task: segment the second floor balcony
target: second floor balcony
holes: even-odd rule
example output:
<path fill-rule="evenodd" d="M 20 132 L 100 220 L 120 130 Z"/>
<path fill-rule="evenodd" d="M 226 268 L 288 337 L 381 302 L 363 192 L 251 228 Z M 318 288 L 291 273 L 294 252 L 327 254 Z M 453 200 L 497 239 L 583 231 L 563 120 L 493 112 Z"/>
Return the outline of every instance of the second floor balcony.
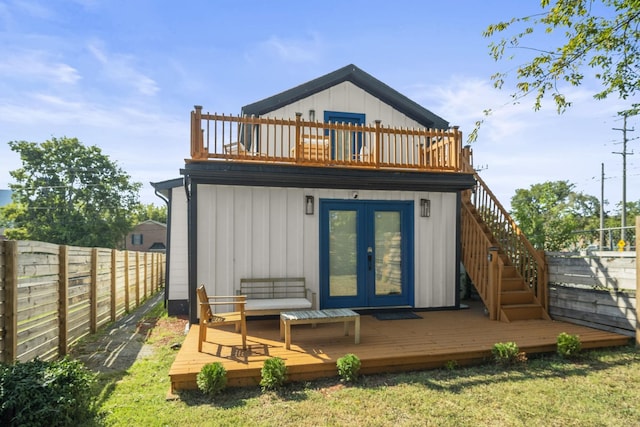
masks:
<path fill-rule="evenodd" d="M 283 163 L 308 166 L 331 167 L 397 169 L 438 172 L 465 172 L 465 164 L 470 164 L 470 158 L 463 162 L 463 158 L 470 156 L 470 150 L 462 150 L 462 134 L 457 126 L 446 130 L 432 129 L 394 128 L 377 121 L 372 125 L 357 125 L 345 123 L 329 123 L 306 121 L 298 113 L 295 119 L 281 119 L 261 117 L 248 117 L 203 113 L 202 107 L 196 106 L 191 114 L 191 157 L 190 162 L 225 160 L 229 161 L 271 163 Z"/>

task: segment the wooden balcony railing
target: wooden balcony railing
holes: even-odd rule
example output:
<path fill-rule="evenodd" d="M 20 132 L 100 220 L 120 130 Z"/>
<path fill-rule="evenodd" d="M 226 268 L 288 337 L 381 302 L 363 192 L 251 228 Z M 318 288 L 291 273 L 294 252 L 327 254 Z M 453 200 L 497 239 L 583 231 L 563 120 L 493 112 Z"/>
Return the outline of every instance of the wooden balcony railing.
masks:
<path fill-rule="evenodd" d="M 344 123 L 328 123 L 304 121 L 298 113 L 295 119 L 282 119 L 232 116 L 204 113 L 199 105 L 191 112 L 191 161 L 200 161 L 212 159 L 270 163 L 292 163 L 301 165 L 413 169 L 434 171 L 461 172 L 462 135 L 457 126 L 447 130 L 393 128 L 384 126 L 379 120 L 373 125 L 356 125 Z"/>
<path fill-rule="evenodd" d="M 520 275 L 533 292 L 537 300 L 546 311 L 548 309 L 546 264 L 543 253 L 536 250 L 471 165 L 471 150 L 465 149 L 462 158 L 464 170 L 473 174 L 477 184 L 474 190 L 465 192 L 462 215 L 462 232 L 463 262 L 467 270 L 475 273 L 476 277 L 472 279 L 487 304 L 491 318 L 497 318 L 500 305 L 501 281 L 500 273 L 506 264 L 515 266 Z M 499 256 L 497 272 L 491 270 L 488 254 L 493 251 Z M 489 236 L 484 230 L 490 231 Z"/>

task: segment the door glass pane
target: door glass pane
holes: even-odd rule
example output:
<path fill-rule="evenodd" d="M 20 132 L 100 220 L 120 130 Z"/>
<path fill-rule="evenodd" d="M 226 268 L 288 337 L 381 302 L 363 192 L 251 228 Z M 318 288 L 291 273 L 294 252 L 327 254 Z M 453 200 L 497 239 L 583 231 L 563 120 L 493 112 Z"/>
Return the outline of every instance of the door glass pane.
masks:
<path fill-rule="evenodd" d="M 356 257 L 357 249 L 357 234 L 356 230 L 357 220 L 357 211 L 329 210 L 329 296 L 357 296 L 357 261 Z"/>
<path fill-rule="evenodd" d="M 401 249 L 400 212 L 396 211 L 377 211 L 375 214 L 375 272 L 376 276 L 375 285 L 375 295 L 400 295 L 402 291 L 401 263 L 402 257 Z"/>

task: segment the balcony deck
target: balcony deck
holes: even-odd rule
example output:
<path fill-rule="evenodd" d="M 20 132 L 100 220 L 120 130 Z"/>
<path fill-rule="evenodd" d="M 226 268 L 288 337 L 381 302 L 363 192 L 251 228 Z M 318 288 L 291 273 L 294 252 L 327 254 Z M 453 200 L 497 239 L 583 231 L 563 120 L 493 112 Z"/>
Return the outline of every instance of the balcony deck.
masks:
<path fill-rule="evenodd" d="M 379 121 L 372 125 L 356 125 L 345 123 L 328 123 L 304 121 L 299 114 L 295 119 L 279 119 L 263 117 L 246 117 L 204 113 L 199 105 L 191 112 L 191 157 L 187 162 L 196 162 L 220 160 L 260 163 L 280 163 L 309 166 L 392 169 L 439 172 L 465 172 L 462 159 L 470 155 L 470 150 L 462 148 L 462 134 L 457 127 L 445 130 L 439 129 L 411 129 L 386 126 Z"/>
<path fill-rule="evenodd" d="M 491 349 L 495 343 L 514 341 L 526 354 L 555 352 L 557 335 L 562 332 L 579 335 L 584 349 L 625 345 L 629 342 L 629 337 L 562 322 L 543 320 L 532 320 L 509 323 L 492 321 L 485 315 L 481 304 L 473 302 L 468 309 L 456 311 L 440 311 L 418 312 L 422 319 L 381 321 L 370 315 L 361 315 L 361 343 L 354 345 L 353 326 L 349 336 L 343 336 L 343 324 L 323 324 L 313 328 L 309 325 L 293 326 L 291 349 L 286 351 L 284 342 L 279 338 L 279 319 L 248 320 L 247 352 L 242 352 L 240 336 L 231 330 L 209 330 L 208 341 L 204 343 L 202 353 L 198 352 L 198 325 L 192 326 L 169 372 L 173 391 L 197 388 L 196 379 L 198 373 L 205 364 L 220 361 L 227 371 L 228 386 L 258 386 L 260 379 L 260 371 L 265 360 L 276 356 L 285 360 L 290 382 L 337 376 L 336 360 L 348 353 L 355 353 L 362 361 L 361 373 L 365 374 L 438 368 L 446 365 L 448 361 L 455 361 L 460 365 L 478 363 L 491 357 Z"/>

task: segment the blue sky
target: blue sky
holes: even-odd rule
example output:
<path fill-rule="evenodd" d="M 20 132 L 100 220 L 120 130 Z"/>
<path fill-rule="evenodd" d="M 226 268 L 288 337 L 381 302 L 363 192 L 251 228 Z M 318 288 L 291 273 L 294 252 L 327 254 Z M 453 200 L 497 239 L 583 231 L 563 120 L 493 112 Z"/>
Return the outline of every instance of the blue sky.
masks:
<path fill-rule="evenodd" d="M 615 99 L 595 101 L 591 98 L 597 88 L 590 83 L 565 91 L 574 106 L 561 116 L 549 100 L 540 112 L 533 111 L 531 98 L 512 106 L 508 84 L 501 92 L 493 88 L 489 77 L 495 72 L 509 70 L 527 57 L 508 63 L 495 63 L 488 53 L 488 41 L 481 33 L 491 23 L 540 12 L 538 0 L 362 1 L 215 1 L 191 0 L 187 2 L 140 0 L 0 0 L 0 188 L 7 188 L 11 180 L 8 171 L 20 167 L 19 157 L 8 148 L 7 141 L 20 140 L 41 142 L 52 137 L 76 137 L 87 145 L 96 145 L 145 188 L 140 196 L 143 203 L 161 204 L 148 183 L 176 178 L 189 152 L 189 113 L 195 103 L 207 111 L 237 115 L 241 107 L 295 86 L 352 63 L 460 128 L 467 136 L 488 107 L 494 111 L 481 128 L 478 141 L 473 144 L 475 165 L 493 192 L 506 207 L 517 189 L 550 180 L 569 180 L 579 191 L 599 197 L 601 163 L 605 163 L 607 211 L 622 199 L 622 155 L 622 133 L 611 129 L 623 127 L 616 113 L 625 107 Z M 640 201 L 640 155 L 640 129 L 629 134 L 627 165 L 627 201 Z M 630 129 L 638 124 L 638 118 L 629 119 Z"/>

